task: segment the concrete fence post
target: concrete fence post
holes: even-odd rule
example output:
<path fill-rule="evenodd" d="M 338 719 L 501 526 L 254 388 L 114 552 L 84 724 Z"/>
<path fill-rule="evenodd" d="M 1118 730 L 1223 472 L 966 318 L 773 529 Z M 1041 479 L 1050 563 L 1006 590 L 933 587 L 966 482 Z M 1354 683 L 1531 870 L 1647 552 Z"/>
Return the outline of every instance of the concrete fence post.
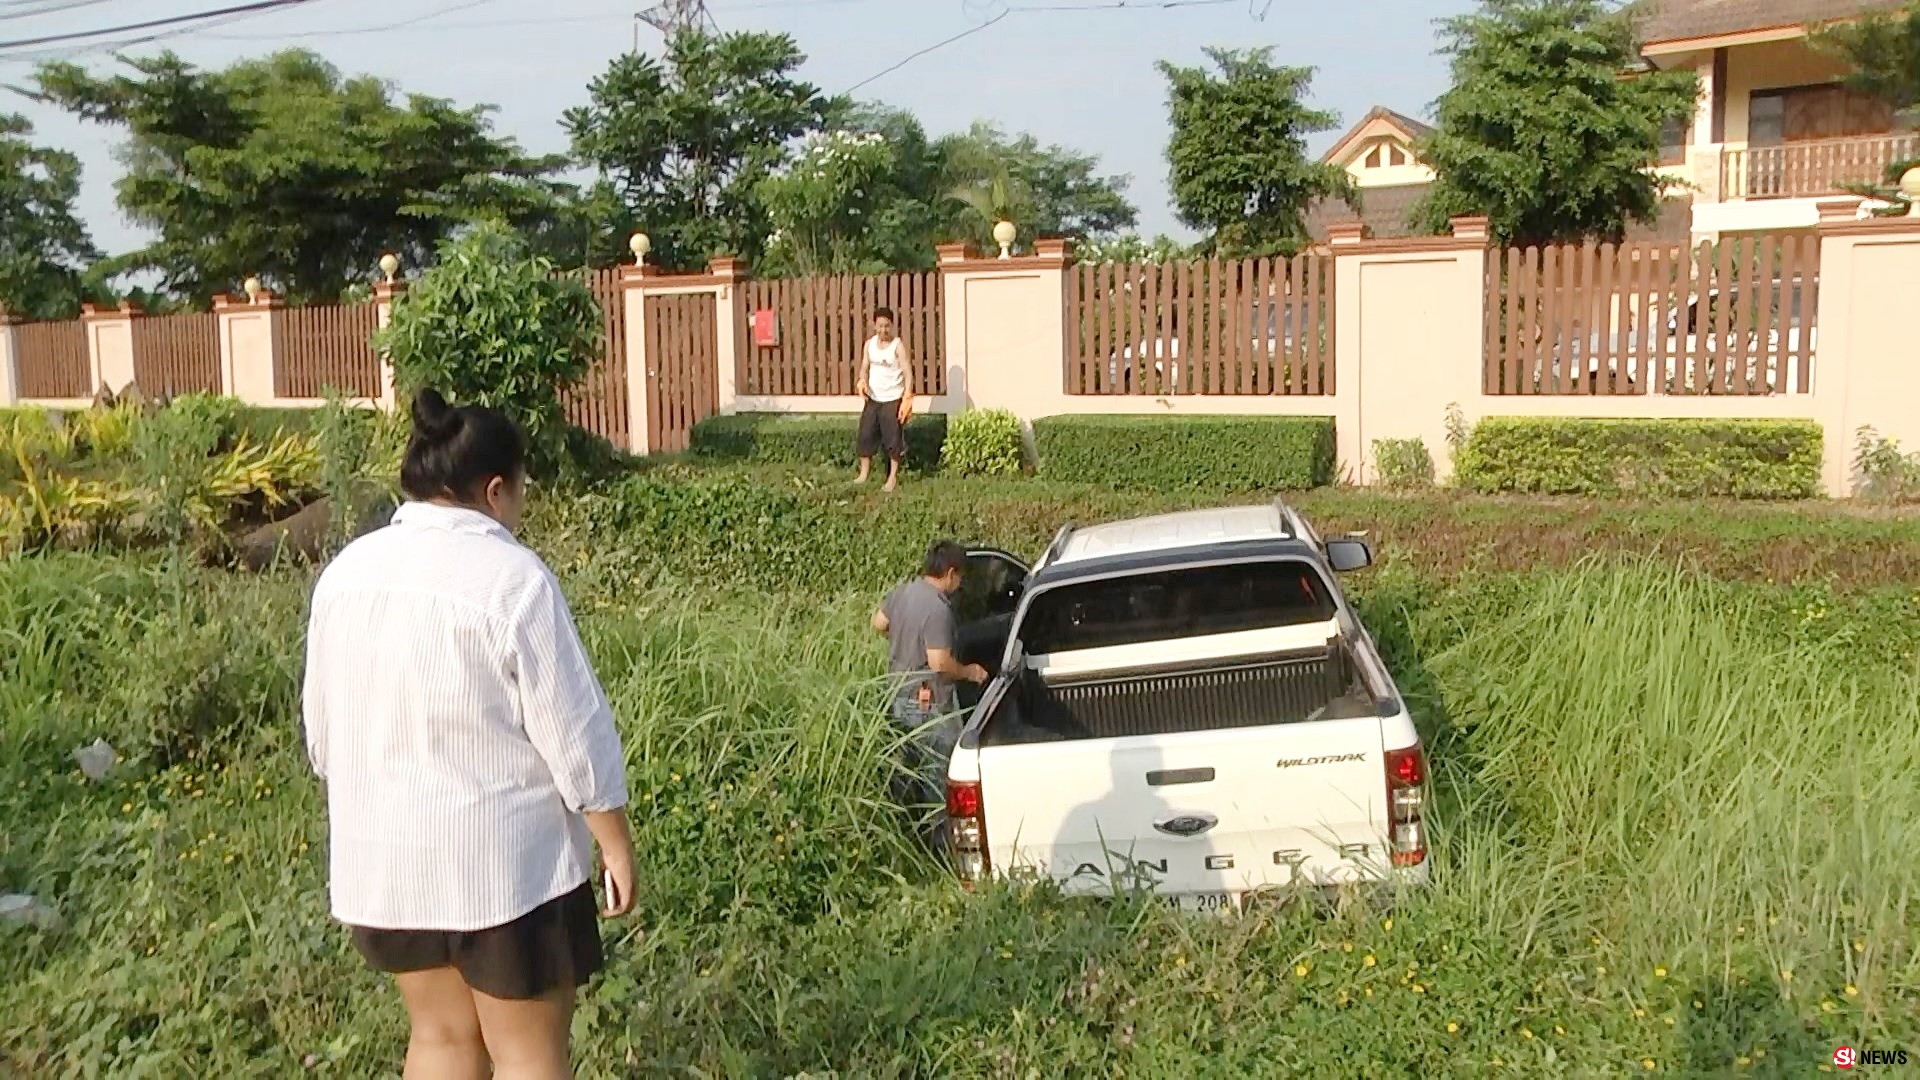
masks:
<path fill-rule="evenodd" d="M 739 259 L 731 257 L 717 257 L 710 260 L 708 273 L 719 281 L 716 299 L 717 414 L 729 414 L 735 411 L 738 395 L 739 359 L 741 355 L 739 335 L 746 316 L 746 298 L 743 286 L 747 276 L 745 265 Z"/>
<path fill-rule="evenodd" d="M 377 328 L 384 329 L 391 321 L 395 304 L 406 291 L 406 283 L 391 276 L 391 269 L 389 279 L 375 284 L 373 291 Z M 391 409 L 395 407 L 397 399 L 394 370 L 389 358 L 383 350 L 380 354 L 380 390 L 378 402 L 382 409 Z"/>
<path fill-rule="evenodd" d="M 1872 428 L 1879 436 L 1896 441 L 1908 454 L 1920 450 L 1920 305 L 1913 302 L 1916 284 L 1920 284 L 1920 216 L 1855 218 L 1857 199 L 1821 203 L 1817 357 L 1813 383 L 1814 409 L 1824 429 L 1823 482 L 1828 495 L 1843 497 L 1853 493 L 1857 480 L 1853 465 L 1854 442 L 1861 428 Z"/>
<path fill-rule="evenodd" d="M 1468 405 L 1481 393 L 1484 358 L 1484 302 L 1488 226 L 1485 217 L 1454 218 L 1451 236 L 1370 240 L 1358 223 L 1332 227 L 1329 238 L 1335 257 L 1335 393 L 1333 402 L 1339 458 L 1349 481 L 1366 485 L 1379 480 L 1373 445 L 1380 440 L 1417 438 L 1426 446 L 1439 480 L 1450 475 L 1446 420 L 1449 404 Z"/>
<path fill-rule="evenodd" d="M 1070 245 L 1064 240 L 1036 240 L 1031 254 L 987 258 L 963 244 L 941 245 L 937 250 L 943 300 L 944 350 L 949 370 L 948 400 L 951 406 L 1007 409 L 1027 422 L 1070 410 L 1065 392 L 1066 332 L 1064 304 Z"/>
<path fill-rule="evenodd" d="M 245 299 L 237 299 L 221 294 L 213 297 L 213 309 L 217 320 L 220 355 L 221 386 L 224 392 L 248 404 L 271 405 L 277 400 L 278 375 L 283 359 L 279 354 L 281 336 L 277 331 L 283 302 L 270 291 L 256 287 Z"/>
<path fill-rule="evenodd" d="M 90 385 L 95 393 L 102 389 L 117 395 L 135 382 L 134 349 L 132 323 L 141 313 L 131 301 L 123 301 L 117 310 L 102 311 L 89 304 L 84 304 L 82 317 L 89 353 Z"/>
<path fill-rule="evenodd" d="M 657 358 L 649 356 L 644 285 L 647 280 L 660 276 L 658 268 L 645 264 L 642 251 L 635 265 L 621 267 L 621 296 L 624 307 L 623 325 L 626 341 L 628 427 L 630 444 L 627 449 L 636 454 L 650 453 L 653 444 L 650 408 L 652 399 L 651 379 L 656 373 Z"/>
<path fill-rule="evenodd" d="M 0 308 L 0 407 L 12 407 L 22 400 L 20 372 L 20 353 L 16 325 L 21 320 Z"/>

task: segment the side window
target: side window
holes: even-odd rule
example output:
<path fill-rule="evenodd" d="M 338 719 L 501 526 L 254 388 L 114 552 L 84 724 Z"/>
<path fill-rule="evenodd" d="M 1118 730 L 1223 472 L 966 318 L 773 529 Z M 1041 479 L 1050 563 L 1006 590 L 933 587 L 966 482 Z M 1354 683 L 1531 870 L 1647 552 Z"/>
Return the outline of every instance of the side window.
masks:
<path fill-rule="evenodd" d="M 1018 560 L 1003 552 L 987 550 L 969 552 L 960 590 L 953 601 L 956 620 L 963 624 L 1013 613 L 1017 606 L 1028 572 L 1027 567 Z"/>

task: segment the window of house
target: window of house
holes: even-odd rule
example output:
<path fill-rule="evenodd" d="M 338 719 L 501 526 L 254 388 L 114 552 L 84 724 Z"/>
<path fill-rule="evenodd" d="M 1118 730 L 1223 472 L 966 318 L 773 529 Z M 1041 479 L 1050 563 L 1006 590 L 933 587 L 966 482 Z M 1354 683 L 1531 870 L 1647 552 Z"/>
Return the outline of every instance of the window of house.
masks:
<path fill-rule="evenodd" d="M 1748 144 L 1754 146 L 1773 146 L 1785 142 L 1785 96 L 1778 91 L 1751 95 L 1749 103 L 1748 126 Z"/>
<path fill-rule="evenodd" d="M 1661 127 L 1658 164 L 1665 166 L 1683 164 L 1691 131 L 1691 119 L 1678 119 L 1667 122 Z"/>
<path fill-rule="evenodd" d="M 1383 146 L 1379 144 L 1375 144 L 1366 156 L 1364 164 L 1366 168 L 1377 168 L 1381 166 L 1382 160 Z"/>
<path fill-rule="evenodd" d="M 1893 110 L 1884 101 L 1835 83 L 1756 92 L 1749 97 L 1749 145 L 1770 146 L 1784 143 L 1883 134 L 1893 130 Z"/>

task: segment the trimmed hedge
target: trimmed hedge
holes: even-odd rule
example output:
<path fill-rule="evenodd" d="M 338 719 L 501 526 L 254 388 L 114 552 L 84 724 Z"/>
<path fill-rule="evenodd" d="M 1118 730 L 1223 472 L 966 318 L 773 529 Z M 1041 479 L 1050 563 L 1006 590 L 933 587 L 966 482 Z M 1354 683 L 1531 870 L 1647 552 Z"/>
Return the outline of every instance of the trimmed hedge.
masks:
<path fill-rule="evenodd" d="M 859 414 L 737 414 L 713 416 L 696 424 L 691 435 L 691 449 L 696 456 L 719 460 L 800 465 L 852 466 L 856 459 L 855 447 Z M 906 426 L 907 467 L 929 473 L 938 467 L 948 424 L 945 415 L 915 415 Z"/>
<path fill-rule="evenodd" d="M 1230 492 L 1304 489 L 1328 484 L 1335 477 L 1334 423 L 1332 417 L 1132 416 L 1074 416 L 1044 417 L 1033 424 L 1039 472 L 1051 478 L 1100 484 L 1115 488 L 1190 489 Z"/>
<path fill-rule="evenodd" d="M 1677 419 L 1627 420 L 1571 418 L 1495 418 L 1476 423 L 1456 465 L 1456 481 L 1471 492 L 1684 498 L 1798 499 L 1815 497 L 1820 491 L 1823 433 L 1818 422 L 1799 420 L 1734 419 L 1723 420 Z"/>

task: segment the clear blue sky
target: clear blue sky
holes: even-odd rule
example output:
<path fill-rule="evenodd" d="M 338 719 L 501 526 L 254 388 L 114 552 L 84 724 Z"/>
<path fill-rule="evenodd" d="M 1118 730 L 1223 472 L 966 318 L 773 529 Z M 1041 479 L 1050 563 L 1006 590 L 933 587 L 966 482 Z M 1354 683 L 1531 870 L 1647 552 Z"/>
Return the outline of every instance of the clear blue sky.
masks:
<path fill-rule="evenodd" d="M 1470 0 L 1231 0 L 1169 8 L 1147 7 L 1158 0 L 1130 0 L 1137 10 L 1015 11 L 987 28 L 863 87 L 857 96 L 911 109 L 935 135 L 982 119 L 1099 155 L 1104 172 L 1129 174 L 1143 232 L 1184 234 L 1167 203 L 1163 152 L 1167 134 L 1163 81 L 1153 67 L 1158 59 L 1199 64 L 1203 46 L 1272 46 L 1281 62 L 1316 67 L 1312 99 L 1350 124 L 1376 103 L 1421 117 L 1445 85 L 1445 62 L 1434 54 L 1434 19 L 1470 8 Z M 635 42 L 633 14 L 652 0 L 318 0 L 134 48 L 133 53 L 170 47 L 198 65 L 215 66 L 291 44 L 313 48 L 345 72 L 384 76 L 405 90 L 497 106 L 496 126 L 534 152 L 565 150 L 560 113 L 584 100 L 586 83 Z M 809 57 L 802 74 L 828 92 L 840 92 L 912 53 L 985 21 L 1005 7 L 1101 6 L 1117 0 L 708 0 L 721 28 L 786 31 Z M 0 92 L 0 111 L 23 111 L 36 126 L 38 140 L 75 151 L 87 169 L 81 211 L 102 248 L 119 252 L 139 240 L 113 204 L 116 133 Z M 0 6 L 0 42 L 234 6 L 235 0 L 27 0 Z M 25 61 L 0 61 L 0 83 L 21 83 L 32 71 Z M 109 54 L 98 52 L 73 58 L 101 69 L 113 64 Z M 657 51 L 660 35 L 642 25 L 640 47 Z M 59 5 L 68 9 L 20 18 L 15 12 Z M 1328 132 L 1312 148 L 1322 151 L 1337 135 Z"/>

